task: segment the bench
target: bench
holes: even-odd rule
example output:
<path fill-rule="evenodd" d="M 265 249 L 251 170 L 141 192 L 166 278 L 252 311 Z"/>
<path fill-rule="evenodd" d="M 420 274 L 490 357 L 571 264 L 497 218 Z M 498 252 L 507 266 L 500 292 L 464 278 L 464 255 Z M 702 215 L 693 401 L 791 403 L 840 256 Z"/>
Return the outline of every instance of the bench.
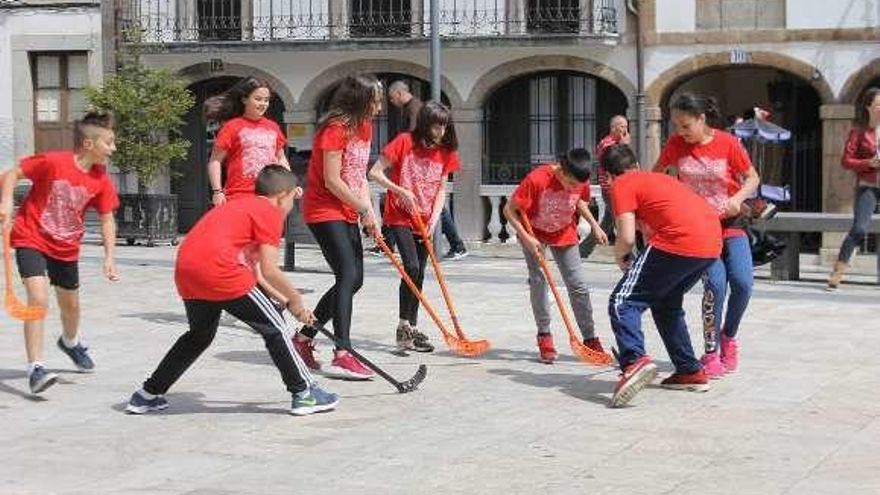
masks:
<path fill-rule="evenodd" d="M 850 230 L 853 220 L 853 214 L 836 213 L 787 212 L 781 212 L 767 221 L 761 228 L 784 240 L 787 244 L 785 251 L 777 258 L 771 262 L 771 279 L 776 280 L 799 280 L 800 276 L 799 264 L 800 244 L 800 234 L 811 232 L 835 232 L 844 233 Z M 880 242 L 880 215 L 874 214 L 867 230 L 868 235 L 877 235 Z M 878 249 L 877 262 L 877 280 L 880 285 L 880 249 Z"/>

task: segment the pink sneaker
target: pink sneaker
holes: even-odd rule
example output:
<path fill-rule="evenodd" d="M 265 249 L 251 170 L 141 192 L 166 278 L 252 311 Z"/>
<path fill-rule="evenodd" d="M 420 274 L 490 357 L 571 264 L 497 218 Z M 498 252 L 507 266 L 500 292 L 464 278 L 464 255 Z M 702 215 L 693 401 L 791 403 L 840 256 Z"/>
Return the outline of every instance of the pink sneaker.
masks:
<path fill-rule="evenodd" d="M 353 356 L 347 352 L 335 356 L 329 367 L 328 372 L 324 375 L 335 377 L 356 380 L 371 380 L 375 374 L 368 368 L 367 368 Z"/>
<path fill-rule="evenodd" d="M 292 339 L 293 346 L 298 355 L 302 358 L 307 367 L 312 371 L 321 371 L 321 363 L 314 357 L 315 345 L 314 340 L 298 341 L 295 336 Z"/>
<path fill-rule="evenodd" d="M 711 353 L 706 353 L 700 360 L 706 375 L 711 379 L 720 379 L 725 373 L 725 368 L 719 356 L 718 351 Z"/>
<path fill-rule="evenodd" d="M 721 361 L 723 365 L 728 373 L 735 373 L 738 369 L 738 341 L 734 338 L 721 337 Z"/>

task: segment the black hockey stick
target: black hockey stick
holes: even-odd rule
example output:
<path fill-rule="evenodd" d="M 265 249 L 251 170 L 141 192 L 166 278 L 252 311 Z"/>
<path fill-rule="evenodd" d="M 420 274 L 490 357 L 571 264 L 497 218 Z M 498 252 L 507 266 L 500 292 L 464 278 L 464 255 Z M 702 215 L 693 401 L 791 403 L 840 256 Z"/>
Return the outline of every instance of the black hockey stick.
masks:
<path fill-rule="evenodd" d="M 351 354 L 362 363 L 372 370 L 395 387 L 399 393 L 406 393 L 414 391 L 425 378 L 427 374 L 427 366 L 424 364 L 420 364 L 415 374 L 409 379 L 402 382 L 397 380 L 393 377 L 349 346 L 345 346 L 338 340 L 334 334 L 322 327 L 314 326 L 314 328 L 332 340 L 338 346 Z"/>

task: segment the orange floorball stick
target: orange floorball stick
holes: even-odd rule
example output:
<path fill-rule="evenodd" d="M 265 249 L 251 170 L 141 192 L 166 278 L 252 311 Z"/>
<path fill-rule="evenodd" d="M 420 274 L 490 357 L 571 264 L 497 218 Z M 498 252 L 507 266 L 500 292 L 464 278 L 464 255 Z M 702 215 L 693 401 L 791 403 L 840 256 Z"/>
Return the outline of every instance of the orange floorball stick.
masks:
<path fill-rule="evenodd" d="M 5 309 L 10 316 L 16 319 L 24 321 L 31 321 L 44 319 L 46 315 L 46 308 L 41 306 L 28 306 L 21 301 L 16 294 L 13 288 L 12 266 L 11 255 L 10 236 L 9 232 L 4 232 L 4 245 L 3 252 L 5 272 Z"/>
<path fill-rule="evenodd" d="M 461 339 L 449 332 L 434 308 L 418 288 L 406 272 L 404 268 L 401 264 L 394 256 L 390 249 L 379 234 L 374 229 L 372 233 L 374 240 L 398 271 L 402 279 L 424 307 L 440 331 L 446 344 L 452 351 L 465 356 L 476 356 L 484 353 L 488 348 L 488 342 L 481 341 L 473 342 Z"/>
<path fill-rule="evenodd" d="M 606 353 L 598 352 L 586 346 L 579 340 L 560 294 L 552 276 L 543 253 L 539 249 L 535 254 L 547 282 L 553 295 L 569 335 L 569 343 L 573 353 L 582 361 L 591 365 L 610 365 L 614 362 L 612 356 Z M 520 211 L 520 215 L 522 223 L 529 235 L 534 237 L 534 233 L 531 225 L 525 212 Z"/>
<path fill-rule="evenodd" d="M 438 282 L 457 335 L 460 339 L 467 340 L 459 321 L 441 268 L 436 256 L 431 238 L 429 236 L 425 225 L 419 214 L 413 214 L 412 218 L 419 232 L 422 237 Z M 472 342 L 484 342 L 487 350 L 491 344 L 487 340 L 473 341 Z"/>

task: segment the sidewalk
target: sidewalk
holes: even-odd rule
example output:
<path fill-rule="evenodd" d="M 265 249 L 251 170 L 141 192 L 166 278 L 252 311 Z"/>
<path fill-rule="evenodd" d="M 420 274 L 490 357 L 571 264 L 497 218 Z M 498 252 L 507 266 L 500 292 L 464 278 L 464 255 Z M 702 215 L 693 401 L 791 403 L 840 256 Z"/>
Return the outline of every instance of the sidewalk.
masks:
<path fill-rule="evenodd" d="M 385 260 L 367 256 L 365 286 L 355 299 L 354 344 L 378 364 L 400 378 L 411 376 L 419 362 L 429 365 L 428 377 L 418 392 L 401 396 L 383 381 L 362 383 L 321 380 L 326 387 L 343 395 L 338 411 L 299 419 L 288 414 L 289 397 L 258 336 L 225 318 L 214 344 L 167 395 L 171 406 L 165 413 L 134 418 L 121 412 L 128 398 L 186 326 L 172 280 L 174 247 L 122 247 L 117 250 L 122 280 L 115 285 L 100 279 L 100 247 L 86 246 L 81 266 L 85 338 L 99 369 L 92 375 L 79 375 L 53 344 L 60 332 L 56 307 L 51 307 L 45 348 L 47 365 L 61 372 L 63 381 L 36 399 L 28 396 L 20 324 L 0 315 L 0 418 L 3 428 L 0 494 L 350 494 L 539 494 L 880 494 L 880 402 L 875 397 L 880 385 L 878 314 L 880 291 L 876 286 L 846 286 L 839 294 L 824 293 L 821 284 L 756 282 L 754 298 L 742 330 L 742 371 L 715 383 L 706 395 L 647 388 L 624 410 L 606 408 L 617 370 L 590 368 L 572 359 L 559 317 L 554 330 L 562 359 L 551 367 L 537 362 L 524 262 L 515 258 L 491 258 L 475 253 L 462 261 L 443 263 L 465 332 L 492 340 L 493 350 L 478 359 L 459 358 L 446 351 L 436 329 L 422 313 L 420 327 L 434 339 L 439 352 L 402 358 L 391 355 L 397 311 L 397 276 Z M 290 275 L 312 306 L 333 281 L 316 248 L 297 249 L 298 271 Z M 587 262 L 598 331 L 607 346 L 612 344 L 606 308 L 608 295 L 619 274 L 613 265 Z M 672 369 L 649 319 L 645 319 L 646 340 L 664 375 Z M 699 294 L 695 290 L 686 299 L 694 344 L 702 346 L 698 320 Z M 430 275 L 426 283 L 428 297 L 443 308 L 438 288 Z M 331 348 L 324 339 L 321 348 L 326 362 Z"/>

